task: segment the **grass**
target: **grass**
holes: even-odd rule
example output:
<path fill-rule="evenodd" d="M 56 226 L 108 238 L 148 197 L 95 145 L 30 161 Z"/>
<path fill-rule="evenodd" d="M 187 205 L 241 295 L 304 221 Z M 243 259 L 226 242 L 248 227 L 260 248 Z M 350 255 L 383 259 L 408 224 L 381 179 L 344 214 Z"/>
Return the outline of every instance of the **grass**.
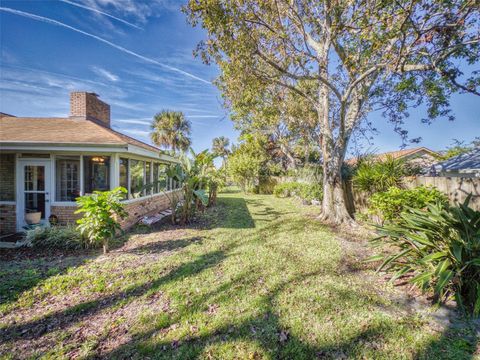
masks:
<path fill-rule="evenodd" d="M 476 339 L 473 329 L 467 326 L 439 326 L 426 311 L 416 311 L 398 299 L 399 293 L 371 270 L 361 265 L 350 248 L 366 246 L 359 242 L 346 247 L 342 240 L 309 215 L 313 208 L 299 206 L 294 200 L 230 192 L 219 197 L 219 205 L 202 215 L 200 228 L 170 228 L 132 236 L 125 246 L 107 255 L 9 261 L 0 263 L 0 273 L 5 281 L 0 287 L 0 353 L 6 358 L 42 357 L 47 358 L 85 358 L 249 359 L 373 358 L 380 359 L 469 359 L 475 357 Z"/>

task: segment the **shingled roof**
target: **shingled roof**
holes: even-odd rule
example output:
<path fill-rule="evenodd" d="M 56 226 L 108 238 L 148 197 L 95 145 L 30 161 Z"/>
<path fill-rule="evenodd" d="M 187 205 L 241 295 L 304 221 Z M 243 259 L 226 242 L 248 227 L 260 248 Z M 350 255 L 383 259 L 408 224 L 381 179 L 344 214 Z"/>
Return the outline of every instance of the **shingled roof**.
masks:
<path fill-rule="evenodd" d="M 134 145 L 153 152 L 159 152 L 160 149 L 101 125 L 93 121 L 87 119 L 67 118 L 51 118 L 19 117 L 5 116 L 0 118 L 0 142 L 7 143 L 29 143 L 87 145 L 96 145 L 125 146 L 129 144 Z"/>
<path fill-rule="evenodd" d="M 383 161 L 390 157 L 396 159 L 407 158 L 423 152 L 426 152 L 433 156 L 440 156 L 440 154 L 425 147 L 419 147 L 417 148 L 407 149 L 401 150 L 382 153 L 373 155 L 374 160 Z M 359 158 L 352 158 L 345 161 L 345 163 L 352 166 L 356 164 Z"/>
<path fill-rule="evenodd" d="M 445 161 L 438 163 L 434 165 L 434 169 L 438 172 L 459 172 L 480 171 L 480 147 L 477 147 L 471 151 L 451 158 Z"/>

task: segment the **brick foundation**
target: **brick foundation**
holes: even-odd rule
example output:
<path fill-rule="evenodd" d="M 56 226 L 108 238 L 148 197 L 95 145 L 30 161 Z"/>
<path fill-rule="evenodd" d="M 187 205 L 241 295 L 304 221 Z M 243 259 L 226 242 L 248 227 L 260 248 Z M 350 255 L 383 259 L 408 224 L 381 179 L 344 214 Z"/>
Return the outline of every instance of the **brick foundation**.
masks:
<path fill-rule="evenodd" d="M 53 205 L 55 206 L 51 206 L 51 215 L 54 215 L 58 217 L 59 223 L 60 224 L 64 225 L 71 224 L 75 224 L 76 220 L 80 218 L 82 214 L 75 214 L 76 209 L 77 211 L 77 206 L 73 205 L 74 206 L 61 206 Z"/>
<path fill-rule="evenodd" d="M 167 196 L 163 194 L 158 194 L 151 197 L 139 200 L 132 200 L 126 204 L 125 208 L 129 215 L 129 216 L 122 221 L 122 228 L 127 229 L 137 223 L 142 217 L 152 215 L 167 209 L 170 207 L 169 200 Z M 180 194 L 182 190 L 177 190 L 177 193 Z"/>
<path fill-rule="evenodd" d="M 0 235 L 5 235 L 17 232 L 16 231 L 16 204 L 0 204 Z"/>
<path fill-rule="evenodd" d="M 142 217 L 155 214 L 169 208 L 169 201 L 167 196 L 163 194 L 159 194 L 141 199 L 129 200 L 125 205 L 125 209 L 129 215 L 128 217 L 124 219 L 121 223 L 122 228 L 126 230 L 136 224 Z M 81 217 L 81 214 L 75 214 L 77 207 L 75 206 L 51 206 L 51 214 L 55 215 L 59 218 L 59 223 L 64 225 L 74 223 L 77 219 Z"/>

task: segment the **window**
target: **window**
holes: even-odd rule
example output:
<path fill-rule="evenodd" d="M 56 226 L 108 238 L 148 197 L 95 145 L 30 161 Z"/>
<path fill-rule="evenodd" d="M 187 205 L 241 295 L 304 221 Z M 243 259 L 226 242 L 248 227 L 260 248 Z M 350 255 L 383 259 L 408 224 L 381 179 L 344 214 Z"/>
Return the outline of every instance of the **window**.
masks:
<path fill-rule="evenodd" d="M 145 180 L 145 184 L 149 186 L 145 189 L 145 194 L 148 195 L 152 194 L 153 191 L 151 179 L 151 162 L 146 162 L 145 165 L 145 176 L 146 176 Z"/>
<path fill-rule="evenodd" d="M 106 156 L 84 156 L 84 190 L 86 194 L 92 193 L 94 191 L 106 191 L 110 190 L 110 157 Z"/>
<path fill-rule="evenodd" d="M 136 198 L 140 197 L 144 194 L 145 174 L 145 162 L 137 160 L 130 159 L 130 193 L 131 197 Z"/>
<path fill-rule="evenodd" d="M 128 167 L 128 159 L 124 158 L 120 158 L 119 167 L 119 186 L 123 187 L 128 190 L 128 178 L 129 174 Z"/>
<path fill-rule="evenodd" d="M 77 156 L 72 156 L 68 157 L 56 157 L 56 195 L 55 197 L 56 201 L 75 201 L 76 198 L 80 196 L 80 158 Z"/>

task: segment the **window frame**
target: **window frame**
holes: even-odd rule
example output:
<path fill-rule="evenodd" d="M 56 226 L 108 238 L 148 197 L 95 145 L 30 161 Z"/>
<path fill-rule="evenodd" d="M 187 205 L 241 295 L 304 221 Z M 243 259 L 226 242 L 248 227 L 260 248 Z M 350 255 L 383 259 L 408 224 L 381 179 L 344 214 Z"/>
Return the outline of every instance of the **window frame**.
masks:
<path fill-rule="evenodd" d="M 91 157 L 89 158 L 100 157 L 104 157 L 108 158 L 108 167 L 106 173 L 107 179 L 108 189 L 99 191 L 109 191 L 113 189 L 114 184 L 114 180 L 112 177 L 112 170 L 116 167 L 114 163 L 116 158 L 113 154 L 82 154 L 82 181 L 83 188 L 82 189 L 81 194 L 84 195 L 86 194 L 85 173 L 86 162 L 85 161 L 85 157 Z M 98 190 L 93 190 L 88 194 L 92 193 Z"/>
<path fill-rule="evenodd" d="M 61 188 L 61 184 L 58 183 L 57 178 L 58 175 L 57 162 L 63 160 L 74 160 L 71 158 L 78 158 L 78 173 L 77 171 L 78 179 L 78 191 L 80 197 L 84 193 L 82 188 L 83 180 L 83 168 L 82 170 L 83 162 L 82 160 L 83 156 L 82 154 L 58 154 L 52 157 L 52 163 L 53 174 L 52 179 L 53 185 L 52 192 L 54 203 L 75 203 L 75 200 L 63 200 L 57 199 L 57 195 Z"/>

